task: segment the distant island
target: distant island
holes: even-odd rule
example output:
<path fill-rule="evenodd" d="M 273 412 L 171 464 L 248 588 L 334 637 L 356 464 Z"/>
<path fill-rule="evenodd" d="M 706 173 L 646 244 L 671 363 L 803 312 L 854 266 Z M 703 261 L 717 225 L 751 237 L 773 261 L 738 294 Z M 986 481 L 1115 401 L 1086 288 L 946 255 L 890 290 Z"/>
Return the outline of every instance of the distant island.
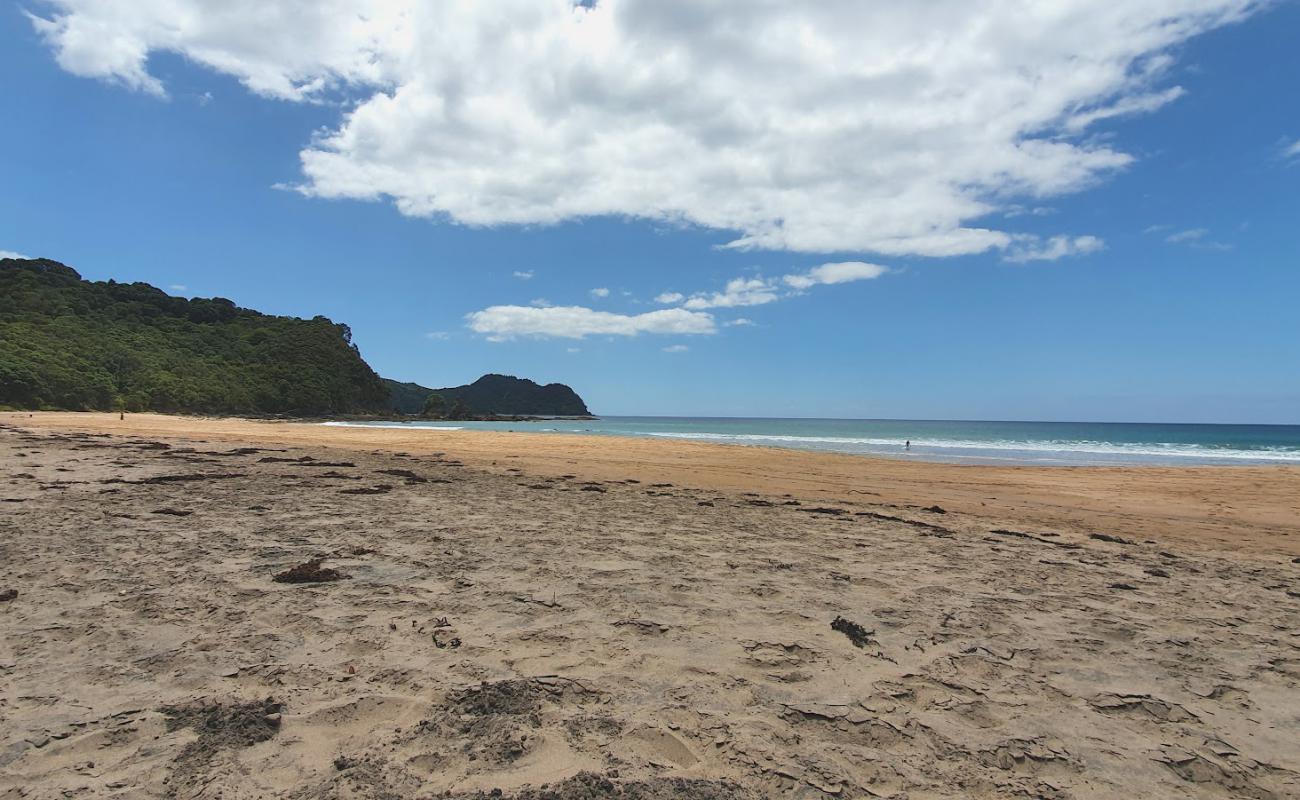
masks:
<path fill-rule="evenodd" d="M 590 412 L 581 397 L 567 385 L 556 383 L 540 385 L 531 380 L 497 374 L 487 374 L 470 384 L 457 387 L 432 389 L 413 383 L 404 383 L 383 379 L 390 391 L 389 402 L 391 410 L 401 414 L 435 418 L 462 419 L 470 417 L 517 416 L 545 416 L 590 417 Z"/>
<path fill-rule="evenodd" d="M 269 315 L 239 307 L 226 298 L 178 298 L 146 283 L 86 282 L 75 269 L 49 259 L 0 259 L 0 406 L 19 409 L 148 411 L 238 415 L 329 416 L 419 415 L 432 418 L 475 419 L 502 416 L 588 416 L 590 411 L 570 387 L 489 373 L 469 385 L 436 389 L 381 378 L 361 357 L 348 326 L 319 315 L 311 319 Z"/>

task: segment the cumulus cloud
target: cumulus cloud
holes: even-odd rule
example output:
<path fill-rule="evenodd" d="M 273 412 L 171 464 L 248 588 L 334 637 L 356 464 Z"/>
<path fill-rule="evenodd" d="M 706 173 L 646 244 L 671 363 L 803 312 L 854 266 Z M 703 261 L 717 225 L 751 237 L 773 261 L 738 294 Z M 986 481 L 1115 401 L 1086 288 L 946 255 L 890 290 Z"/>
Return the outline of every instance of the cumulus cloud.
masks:
<path fill-rule="evenodd" d="M 676 292 L 664 292 L 654 298 L 655 302 L 662 304 L 674 304 L 680 302 L 686 298 L 683 294 Z"/>
<path fill-rule="evenodd" d="M 1099 251 L 1105 248 L 1105 242 L 1096 236 L 1054 236 L 1044 241 L 1032 236 L 1018 237 L 1017 242 L 1003 259 L 1013 263 L 1025 263 L 1035 261 L 1054 261 L 1066 257 L 1083 255 Z"/>
<path fill-rule="evenodd" d="M 835 284 L 876 278 L 888 271 L 884 266 L 863 262 L 835 262 L 821 265 L 805 273 L 784 275 L 783 282 L 787 285 L 800 290 L 807 289 L 818 284 Z"/>
<path fill-rule="evenodd" d="M 556 306 L 541 308 L 522 306 L 501 305 L 487 308 L 467 315 L 469 329 L 498 341 L 519 337 L 544 337 L 580 339 L 590 335 L 635 336 L 642 333 L 703 335 L 716 333 L 715 321 L 710 314 L 678 308 L 660 310 L 634 315 L 627 315 L 595 310 L 579 306 Z"/>
<path fill-rule="evenodd" d="M 599 288 L 594 288 L 590 290 L 590 294 L 595 298 L 605 298 L 609 296 L 610 292 L 608 288 L 601 287 Z"/>
<path fill-rule="evenodd" d="M 753 320 L 746 318 L 737 318 L 732 320 L 724 322 L 723 325 L 727 327 L 732 327 L 753 326 L 756 324 Z"/>
<path fill-rule="evenodd" d="M 27 259 L 31 257 L 18 252 L 6 250 L 0 250 L 0 259 Z"/>
<path fill-rule="evenodd" d="M 947 256 L 1014 247 L 1016 237 L 985 222 L 1003 207 L 1080 190 L 1129 164 L 1132 157 L 1087 130 L 1109 116 L 1153 112 L 1182 93 L 1168 80 L 1172 49 L 1193 36 L 1243 18 L 1263 4 L 1253 0 L 1069 0 L 1033 5 L 986 0 L 946 0 L 937 4 L 855 0 L 804 3 L 674 0 L 500 0 L 490 3 L 381 0 L 50 0 L 33 22 L 65 70 L 161 96 L 167 89 L 148 69 L 150 54 L 168 52 L 235 78 L 259 95 L 294 101 L 339 101 L 340 119 L 301 150 L 302 192 L 311 196 L 391 201 L 405 214 L 475 225 L 544 224 L 599 215 L 622 215 L 734 232 L 731 248 Z"/>
<path fill-rule="evenodd" d="M 735 278 L 728 282 L 722 292 L 696 294 L 684 302 L 684 307 L 690 309 L 704 309 L 722 307 L 734 307 L 763 305 L 780 299 L 776 287 L 771 281 L 761 278 Z"/>

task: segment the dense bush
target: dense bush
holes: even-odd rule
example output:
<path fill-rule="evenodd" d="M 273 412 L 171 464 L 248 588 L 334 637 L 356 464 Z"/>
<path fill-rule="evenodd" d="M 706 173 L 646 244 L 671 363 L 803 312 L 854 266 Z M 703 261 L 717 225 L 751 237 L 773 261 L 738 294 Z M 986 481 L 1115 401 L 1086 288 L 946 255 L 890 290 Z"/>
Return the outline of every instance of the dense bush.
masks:
<path fill-rule="evenodd" d="M 75 270 L 53 261 L 0 259 L 0 404 L 24 408 L 179 411 L 220 413 L 321 414 L 378 411 L 385 407 L 389 391 L 359 355 L 347 326 L 319 316 L 310 320 L 270 316 L 236 306 L 225 298 L 191 299 L 173 297 L 146 283 L 84 282 Z"/>

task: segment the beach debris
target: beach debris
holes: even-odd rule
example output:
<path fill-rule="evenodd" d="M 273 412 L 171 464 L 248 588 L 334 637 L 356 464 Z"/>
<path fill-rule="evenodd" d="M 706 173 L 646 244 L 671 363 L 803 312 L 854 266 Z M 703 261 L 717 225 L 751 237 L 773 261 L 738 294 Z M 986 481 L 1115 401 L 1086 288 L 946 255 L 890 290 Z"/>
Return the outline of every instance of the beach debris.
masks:
<path fill-rule="evenodd" d="M 1044 533 L 1040 536 L 1023 532 L 1004 529 L 996 529 L 989 532 L 996 535 L 1019 538 L 1040 542 L 1064 549 L 1079 549 L 1081 545 L 1061 542 L 1055 542 L 1043 537 L 1055 537 L 1060 535 L 1053 533 Z"/>
<path fill-rule="evenodd" d="M 1117 536 L 1101 533 L 1091 533 L 1088 538 L 1106 542 L 1128 545 L 1134 545 L 1136 542 Z"/>
<path fill-rule="evenodd" d="M 310 456 L 303 456 L 296 458 L 268 456 L 258 459 L 257 463 L 301 463 L 313 461 L 315 459 Z"/>
<path fill-rule="evenodd" d="M 470 760 L 494 763 L 510 763 L 525 755 L 538 740 L 534 732 L 541 727 L 542 701 L 546 693 L 541 686 L 528 679 L 510 679 L 494 682 L 485 682 L 449 693 L 443 705 L 435 711 L 430 719 L 422 720 L 417 727 L 420 732 L 434 735 L 443 740 L 451 740 L 459 743 L 459 748 Z"/>
<path fill-rule="evenodd" d="M 614 626 L 631 626 L 644 633 L 663 633 L 669 631 L 669 626 L 648 620 L 636 618 L 624 618 L 611 623 Z"/>
<path fill-rule="evenodd" d="M 770 507 L 774 505 L 771 501 L 760 499 L 749 499 L 745 501 L 748 505 L 760 507 Z"/>
<path fill-rule="evenodd" d="M 182 517 L 191 515 L 193 511 L 171 508 L 161 508 L 150 512 L 154 514 Z"/>
<path fill-rule="evenodd" d="M 544 483 L 540 483 L 536 484 L 527 485 L 526 488 L 537 490 L 549 490 L 555 488 L 552 485 Z"/>
<path fill-rule="evenodd" d="M 607 493 L 606 489 L 598 485 L 592 484 L 587 484 L 580 487 L 580 491 Z"/>
<path fill-rule="evenodd" d="M 704 507 L 714 507 L 714 502 L 705 500 L 707 501 L 701 501 L 697 502 L 697 506 Z"/>
<path fill-rule="evenodd" d="M 951 529 L 930 523 L 876 512 L 861 511 L 854 512 L 854 516 L 862 517 L 884 521 L 897 522 L 932 532 L 933 536 L 950 537 L 953 533 Z"/>
<path fill-rule="evenodd" d="M 354 767 L 358 764 L 357 760 L 344 755 L 340 755 L 333 760 L 332 764 L 337 771 L 343 771 Z"/>
<path fill-rule="evenodd" d="M 347 461 L 321 461 L 310 460 L 294 462 L 296 466 L 315 468 L 347 468 L 356 467 L 355 463 Z"/>
<path fill-rule="evenodd" d="M 410 470 L 404 469 L 384 469 L 374 471 L 378 474 L 381 474 L 404 478 L 408 484 L 423 483 L 428 482 L 426 478 Z"/>
<path fill-rule="evenodd" d="M 273 581 L 283 583 L 312 583 L 337 581 L 347 577 L 336 569 L 323 567 L 323 559 L 316 558 L 290 568 L 274 575 Z"/>
<path fill-rule="evenodd" d="M 1144 570 L 1145 574 L 1156 577 L 1165 578 L 1169 578 L 1170 576 L 1166 570 L 1159 568 L 1151 567 Z"/>
<path fill-rule="evenodd" d="M 336 557 L 346 557 L 344 556 L 358 557 L 378 552 L 373 548 L 361 546 L 348 546 L 336 550 L 333 555 Z"/>
<path fill-rule="evenodd" d="M 439 649 L 455 649 L 460 647 L 463 641 L 458 637 L 453 637 L 445 642 L 440 640 L 436 629 L 432 634 L 432 640 L 435 646 Z"/>
<path fill-rule="evenodd" d="M 0 602 L 7 602 L 16 599 L 18 595 L 18 590 L 11 588 L 1 591 L 0 592 Z"/>
<path fill-rule="evenodd" d="M 948 513 L 943 507 L 936 505 L 924 508 L 921 510 L 929 513 L 940 514 L 946 514 Z"/>
<path fill-rule="evenodd" d="M 228 704 L 199 702 L 191 705 L 162 707 L 158 710 L 167 717 L 168 731 L 190 728 L 198 735 L 197 739 L 186 746 L 177 761 L 190 763 L 207 761 L 219 751 L 248 747 L 270 739 L 277 734 L 281 726 L 283 704 L 269 697 L 261 701 Z"/>
<path fill-rule="evenodd" d="M 1109 585 L 1109 588 L 1113 589 L 1131 591 L 1137 590 L 1137 587 L 1127 583 L 1117 582 Z"/>
<path fill-rule="evenodd" d="M 384 494 L 390 492 L 393 486 L 385 484 L 378 484 L 372 487 L 361 487 L 349 489 L 343 489 L 339 491 L 340 494 L 361 495 L 371 495 Z"/>
<path fill-rule="evenodd" d="M 844 634 L 855 647 L 864 648 L 869 644 L 876 644 L 877 642 L 871 638 L 875 631 L 866 629 L 861 625 L 838 615 L 829 626 L 834 630 Z"/>
<path fill-rule="evenodd" d="M 837 516 L 850 513 L 847 510 L 838 508 L 828 507 L 811 507 L 809 508 L 800 508 L 796 510 L 802 513 L 817 514 L 832 515 Z"/>
<path fill-rule="evenodd" d="M 558 782 L 537 787 L 526 787 L 517 792 L 504 795 L 500 789 L 484 790 L 464 795 L 465 800 L 569 800 L 604 798 L 624 798 L 628 800 L 660 798 L 691 798 L 695 800 L 744 800 L 755 795 L 738 784 L 725 780 L 713 780 L 700 778 L 658 777 L 635 781 L 615 782 L 619 776 L 617 770 L 610 770 L 606 775 L 584 771 Z"/>

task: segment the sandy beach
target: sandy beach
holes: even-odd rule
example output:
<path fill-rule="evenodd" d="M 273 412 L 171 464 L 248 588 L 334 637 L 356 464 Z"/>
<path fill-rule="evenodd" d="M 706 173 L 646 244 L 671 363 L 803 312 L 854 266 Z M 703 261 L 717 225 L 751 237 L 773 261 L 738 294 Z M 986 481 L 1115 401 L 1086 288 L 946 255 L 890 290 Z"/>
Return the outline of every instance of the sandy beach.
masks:
<path fill-rule="evenodd" d="M 1300 796 L 1300 468 L 1040 468 L 956 466 L 674 441 L 466 431 L 410 431 L 152 415 L 0 413 L 0 601 L 0 798 L 91 797 L 333 798 L 482 797 L 1286 798 Z"/>

